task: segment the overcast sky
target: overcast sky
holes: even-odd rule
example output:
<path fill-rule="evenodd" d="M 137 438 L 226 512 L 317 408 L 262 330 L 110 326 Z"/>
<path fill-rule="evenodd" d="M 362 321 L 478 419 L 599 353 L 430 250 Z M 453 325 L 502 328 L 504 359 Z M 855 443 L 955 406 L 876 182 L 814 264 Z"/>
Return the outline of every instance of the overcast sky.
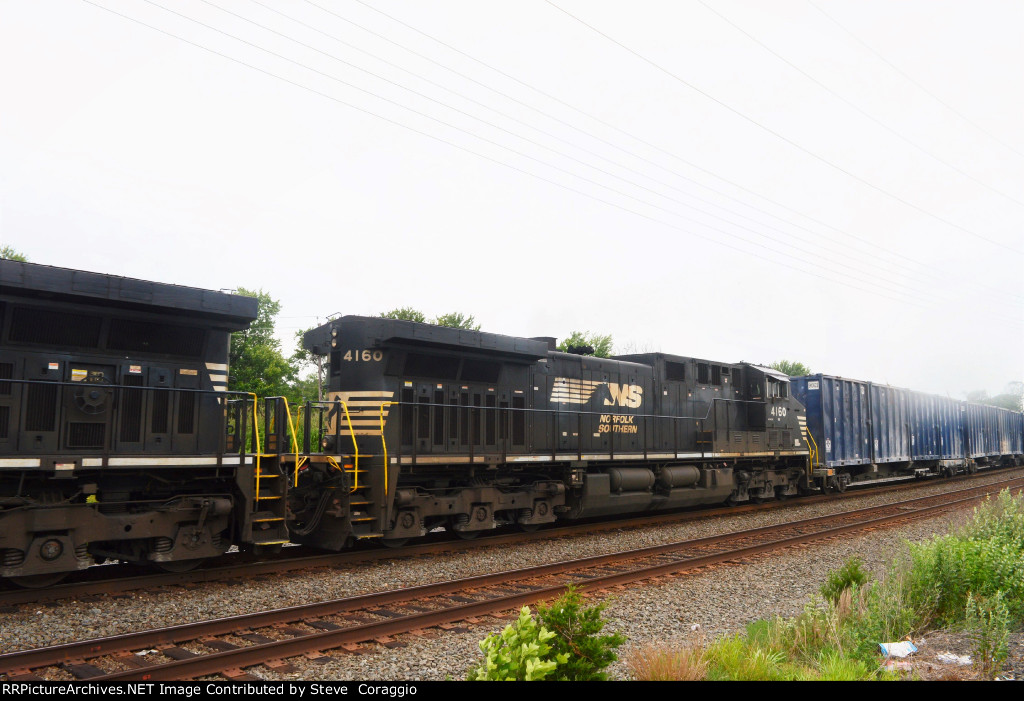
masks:
<path fill-rule="evenodd" d="M 1007 382 L 1024 378 L 1024 49 L 1024 3 L 856 0 L 598 2 L 579 0 L 501 2 L 373 0 L 0 0 L 0 240 L 36 262 L 206 288 L 262 288 L 282 302 L 280 330 L 284 337 L 336 314 L 373 314 L 404 305 L 435 315 L 457 310 L 475 315 L 485 330 L 514 335 L 563 337 L 577 329 L 613 334 L 617 350 L 654 350 L 726 361 L 800 360 L 816 371 L 959 396 L 972 389 L 1000 393 Z"/>

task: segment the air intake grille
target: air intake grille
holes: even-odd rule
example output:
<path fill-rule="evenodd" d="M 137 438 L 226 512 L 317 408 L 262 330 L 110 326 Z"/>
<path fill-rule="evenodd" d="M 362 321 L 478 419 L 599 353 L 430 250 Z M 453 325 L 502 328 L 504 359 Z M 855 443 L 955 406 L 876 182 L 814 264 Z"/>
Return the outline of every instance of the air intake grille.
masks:
<path fill-rule="evenodd" d="M 153 406 L 151 418 L 151 432 L 156 433 L 166 433 L 168 430 L 168 404 L 170 397 L 170 393 L 165 391 L 155 391 L 153 394 Z"/>
<path fill-rule="evenodd" d="M 13 342 L 65 346 L 73 346 L 94 348 L 99 346 L 101 318 L 82 314 L 23 307 L 18 307 L 13 310 L 9 339 Z"/>
<path fill-rule="evenodd" d="M 27 407 L 25 419 L 25 431 L 53 431 L 55 426 L 57 387 L 53 386 L 30 385 L 27 392 Z"/>
<path fill-rule="evenodd" d="M 6 406 L 0 406 L 0 439 L 6 439 L 9 435 L 9 423 L 10 407 Z"/>
<path fill-rule="evenodd" d="M 198 357 L 202 355 L 204 335 L 203 330 L 188 327 L 163 325 L 154 323 L 119 319 L 113 319 L 111 323 L 107 346 L 112 350 L 152 353 L 191 357 Z"/>
<path fill-rule="evenodd" d="M 105 423 L 93 423 L 71 422 L 68 425 L 68 433 L 66 443 L 68 448 L 104 448 Z"/>
<path fill-rule="evenodd" d="M 12 363 L 0 363 L 0 380 L 11 379 L 13 376 L 13 369 L 14 367 Z M 0 381 L 0 395 L 10 395 L 11 391 L 11 382 L 4 382 Z"/>
<path fill-rule="evenodd" d="M 141 438 L 142 414 L 142 404 L 143 394 L 142 390 L 125 389 L 121 390 L 122 394 L 121 409 L 121 425 L 120 438 L 121 442 L 134 443 L 139 442 Z M 143 378 L 139 375 L 130 375 L 124 377 L 122 381 L 124 385 L 136 387 L 143 385 Z"/>
<path fill-rule="evenodd" d="M 178 432 L 182 434 L 191 434 L 194 430 L 195 395 L 190 393 L 183 393 L 179 400 Z"/>

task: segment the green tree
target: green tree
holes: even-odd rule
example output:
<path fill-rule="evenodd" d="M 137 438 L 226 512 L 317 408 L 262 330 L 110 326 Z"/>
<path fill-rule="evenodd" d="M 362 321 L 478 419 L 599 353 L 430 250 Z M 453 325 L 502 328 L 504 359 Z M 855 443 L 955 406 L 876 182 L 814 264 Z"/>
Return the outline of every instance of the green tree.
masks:
<path fill-rule="evenodd" d="M 975 390 L 966 394 L 967 401 L 992 406 L 1000 407 L 1016 411 L 1020 411 L 1024 410 L 1022 403 L 1024 399 L 1024 382 L 1015 381 L 1007 384 L 1004 393 L 990 397 L 985 390 Z"/>
<path fill-rule="evenodd" d="M 380 314 L 380 317 L 390 319 L 412 321 L 422 323 L 426 323 L 426 317 L 424 313 L 411 307 L 400 307 Z"/>
<path fill-rule="evenodd" d="M 578 331 L 574 331 L 558 345 L 557 349 L 563 352 L 577 352 L 584 355 L 592 355 L 597 357 L 606 358 L 610 357 L 613 345 L 612 336 Z"/>
<path fill-rule="evenodd" d="M 282 354 L 279 342 L 274 335 L 275 319 L 280 310 L 280 303 L 263 290 L 253 291 L 239 288 L 235 294 L 254 297 L 258 300 L 257 318 L 247 330 L 232 334 L 229 360 L 230 364 L 229 389 L 233 391 L 251 392 L 260 397 L 271 396 L 289 396 L 291 384 L 295 381 L 296 369 Z"/>
<path fill-rule="evenodd" d="M 476 323 L 474 315 L 467 315 L 460 312 L 453 312 L 435 317 L 429 320 L 423 312 L 411 307 L 401 307 L 379 314 L 383 318 L 411 321 L 422 323 L 428 323 L 448 327 L 480 331 L 480 325 Z"/>
<path fill-rule="evenodd" d="M 800 362 L 796 361 L 790 361 L 784 359 L 772 363 L 768 366 L 791 377 L 798 377 L 812 374 L 811 369 Z"/>
<path fill-rule="evenodd" d="M 325 380 L 324 365 L 324 356 L 314 354 L 303 346 L 303 336 L 312 329 L 310 328 L 297 331 L 295 335 L 296 343 L 295 350 L 289 360 L 294 370 L 295 379 L 292 384 L 292 392 L 289 396 L 289 401 L 297 401 L 308 400 L 317 401 L 322 400 L 325 395 L 326 389 L 323 385 Z M 304 377 L 300 377 L 300 372 L 309 371 Z"/>
<path fill-rule="evenodd" d="M 465 315 L 460 312 L 454 312 L 442 315 L 435 318 L 430 322 L 436 325 L 461 329 L 474 330 L 479 331 L 481 327 L 475 323 L 475 319 L 473 315 Z"/>
<path fill-rule="evenodd" d="M 0 248 L 0 259 L 12 260 L 22 262 L 29 262 L 27 256 L 6 245 L 2 245 Z"/>
<path fill-rule="evenodd" d="M 550 642 L 552 653 L 556 656 L 562 655 L 552 677 L 555 681 L 605 681 L 609 677 L 604 670 L 617 659 L 616 649 L 626 642 L 626 638 L 618 633 L 600 635 L 605 626 L 602 614 L 607 605 L 607 601 L 587 608 L 583 598 L 575 587 L 570 585 L 565 594 L 549 606 L 538 605 L 538 614 L 541 624 L 557 635 Z"/>

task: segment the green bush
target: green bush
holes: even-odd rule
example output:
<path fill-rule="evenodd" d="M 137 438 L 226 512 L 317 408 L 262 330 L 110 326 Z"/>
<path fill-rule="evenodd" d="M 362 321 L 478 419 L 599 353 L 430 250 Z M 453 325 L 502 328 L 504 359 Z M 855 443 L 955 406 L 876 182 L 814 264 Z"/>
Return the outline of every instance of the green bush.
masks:
<path fill-rule="evenodd" d="M 484 654 L 484 660 L 467 674 L 468 681 L 534 681 L 543 679 L 567 660 L 567 656 L 554 653 L 549 642 L 557 635 L 537 623 L 528 607 L 524 606 L 517 621 L 509 625 L 499 634 L 493 633 L 478 645 Z"/>
<path fill-rule="evenodd" d="M 617 659 L 616 649 L 626 641 L 625 637 L 617 633 L 599 635 L 606 624 L 601 615 L 607 604 L 603 603 L 589 607 L 583 607 L 584 601 L 574 586 L 569 585 L 565 594 L 550 605 L 538 607 L 539 617 L 544 626 L 558 636 L 550 641 L 554 654 L 567 656 L 567 661 L 559 664 L 553 675 L 553 680 L 584 681 L 602 681 L 607 679 L 607 674 L 602 671 Z"/>
<path fill-rule="evenodd" d="M 976 509 L 970 522 L 957 533 L 935 538 L 923 544 L 911 545 L 911 559 L 910 602 L 918 608 L 933 607 L 932 622 L 941 625 L 955 624 L 963 620 L 969 594 L 976 599 L 988 600 L 1002 591 L 1011 620 L 1024 620 L 1024 499 L 1011 497 L 1008 491 L 1003 491 L 998 498 Z"/>
<path fill-rule="evenodd" d="M 835 604 L 843 592 L 848 589 L 857 589 L 866 583 L 869 578 L 869 574 L 863 570 L 864 564 L 860 558 L 854 557 L 847 560 L 843 567 L 830 573 L 825 583 L 821 586 L 820 591 L 823 598 L 830 603 Z"/>
<path fill-rule="evenodd" d="M 721 638 L 708 646 L 703 656 L 709 679 L 835 679 L 896 679 L 898 674 L 880 668 L 878 643 L 901 640 L 935 626 L 963 627 L 972 640 L 978 667 L 989 676 L 1006 660 L 1009 629 L 1024 622 L 1024 499 L 1005 492 L 976 510 L 972 519 L 955 533 L 912 545 L 910 559 L 893 563 L 885 580 L 869 582 L 860 561 L 854 558 L 829 576 L 821 588 L 822 598 L 811 602 L 798 617 L 759 621 L 748 625 L 745 634 Z"/>
<path fill-rule="evenodd" d="M 1010 622 L 1010 615 L 1003 593 L 1000 592 L 986 600 L 977 600 L 969 593 L 965 611 L 965 627 L 974 646 L 975 664 L 985 675 L 989 676 L 1000 668 L 1007 658 Z"/>

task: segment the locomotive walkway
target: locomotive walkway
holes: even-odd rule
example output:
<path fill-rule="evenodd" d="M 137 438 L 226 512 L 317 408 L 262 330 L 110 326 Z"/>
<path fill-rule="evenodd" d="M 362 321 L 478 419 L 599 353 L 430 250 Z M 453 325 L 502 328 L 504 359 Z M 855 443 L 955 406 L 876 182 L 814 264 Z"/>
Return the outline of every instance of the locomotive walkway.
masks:
<path fill-rule="evenodd" d="M 937 483 L 933 480 L 910 482 L 903 480 L 893 484 L 855 488 L 842 494 L 818 495 L 783 501 L 645 515 L 543 528 L 535 532 L 499 532 L 484 535 L 472 540 L 457 539 L 446 533 L 431 534 L 424 542 L 398 548 L 379 547 L 335 553 L 318 553 L 310 555 L 306 548 L 289 548 L 273 558 L 250 561 L 239 555 L 225 556 L 223 564 L 211 563 L 200 569 L 178 573 L 154 573 L 133 565 L 103 565 L 73 574 L 71 582 L 43 589 L 16 589 L 0 590 L 0 607 L 75 598 L 88 599 L 95 596 L 176 585 L 184 586 L 326 567 L 342 567 L 375 561 L 449 553 L 606 531 L 692 521 L 764 510 L 781 509 L 820 502 L 852 499 L 902 490 L 911 491 L 917 486 L 926 487 Z M 940 484 L 967 482 L 1019 468 L 1000 468 L 943 480 Z"/>
<path fill-rule="evenodd" d="M 390 636 L 422 633 L 429 628 L 452 629 L 457 622 L 478 623 L 479 617 L 514 610 L 526 604 L 556 597 L 572 582 L 592 592 L 675 575 L 862 530 L 878 528 L 964 506 L 1006 489 L 1024 491 L 1024 477 L 1017 475 L 995 484 L 965 488 L 942 494 L 726 534 L 415 587 L 63 645 L 0 655 L 0 669 L 9 679 L 37 679 L 44 669 L 58 666 L 78 679 L 177 680 L 219 674 L 235 679 L 253 679 L 243 669 L 260 664 L 286 672 L 288 656 L 318 657 L 325 649 L 359 653 L 359 643 L 377 642 L 386 646 L 402 645 Z"/>

